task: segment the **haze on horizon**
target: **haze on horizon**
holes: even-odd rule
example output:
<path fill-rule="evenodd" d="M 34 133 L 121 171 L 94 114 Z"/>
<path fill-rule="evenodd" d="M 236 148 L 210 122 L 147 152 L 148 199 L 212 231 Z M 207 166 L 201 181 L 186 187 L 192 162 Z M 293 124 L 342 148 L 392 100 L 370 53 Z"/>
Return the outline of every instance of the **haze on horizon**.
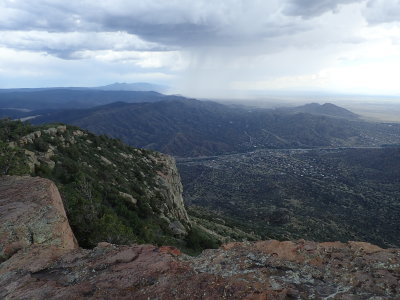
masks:
<path fill-rule="evenodd" d="M 117 82 L 151 82 L 173 87 L 172 92 L 195 97 L 243 97 L 273 93 L 293 93 L 298 92 L 400 96 L 400 90 L 400 5 L 398 0 L 302 0 L 286 0 L 254 1 L 234 0 L 214 1 L 158 0 L 132 1 L 126 0 L 104 1 L 74 0 L 70 1 L 52 0 L 23 1 L 19 0 L 0 0 L 0 88 L 68 86 L 96 86 Z"/>

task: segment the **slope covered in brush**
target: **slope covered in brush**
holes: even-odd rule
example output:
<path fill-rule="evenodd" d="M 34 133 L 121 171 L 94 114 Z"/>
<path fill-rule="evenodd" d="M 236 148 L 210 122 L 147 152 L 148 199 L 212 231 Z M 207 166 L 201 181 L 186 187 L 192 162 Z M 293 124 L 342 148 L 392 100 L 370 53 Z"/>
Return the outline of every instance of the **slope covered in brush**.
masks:
<path fill-rule="evenodd" d="M 156 152 L 129 147 L 118 140 L 92 134 L 75 127 L 60 125 L 50 125 L 35 127 L 24 123 L 2 120 L 0 124 L 0 170 L 3 175 L 29 175 L 45 177 L 54 181 L 60 190 L 69 221 L 80 245 L 84 247 L 94 247 L 100 240 L 118 244 L 139 243 L 172 244 L 183 248 L 216 247 L 217 241 L 204 232 L 192 227 L 185 209 L 182 198 L 182 186 L 173 158 Z"/>

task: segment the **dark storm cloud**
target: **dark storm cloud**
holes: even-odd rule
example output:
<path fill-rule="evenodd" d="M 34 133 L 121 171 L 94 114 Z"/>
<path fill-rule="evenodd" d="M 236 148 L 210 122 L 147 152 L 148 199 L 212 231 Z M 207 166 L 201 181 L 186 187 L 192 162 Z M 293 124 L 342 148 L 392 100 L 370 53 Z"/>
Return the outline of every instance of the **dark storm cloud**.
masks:
<path fill-rule="evenodd" d="M 43 30 L 61 32 L 78 30 L 80 26 L 77 20 L 77 15 L 66 5 L 61 5 L 59 1 L 37 1 L 33 2 L 27 1 L 9 1 L 5 0 L 0 2 L 1 11 L 0 12 L 0 30 Z"/>
<path fill-rule="evenodd" d="M 298 25 L 288 20 L 275 20 L 271 16 L 279 11 L 280 4 L 270 7 L 263 1 L 255 1 L 249 5 L 244 1 L 227 1 L 217 4 L 207 1 L 148 1 L 139 7 L 126 7 L 126 9 L 119 9 L 109 10 L 105 7 L 93 14 L 84 15 L 85 21 L 89 24 L 95 24 L 104 31 L 112 31 L 121 30 L 137 35 L 146 40 L 172 46 L 184 47 L 233 46 L 243 43 L 251 43 L 260 39 L 281 35 L 290 34 L 299 30 Z"/>
<path fill-rule="evenodd" d="M 54 32 L 86 32 L 90 31 L 105 32 L 124 31 L 139 36 L 145 40 L 171 46 L 183 47 L 220 46 L 231 46 L 243 43 L 250 43 L 258 41 L 259 39 L 291 34 L 300 31 L 302 26 L 282 17 L 276 17 L 282 5 L 281 1 L 268 2 L 256 0 L 250 3 L 246 1 L 226 1 L 222 2 L 198 1 L 125 1 L 121 0 L 111 1 L 48 1 L 44 0 L 32 2 L 24 1 L 12 1 L 2 0 L 0 7 L 2 3 L 4 7 L 0 13 L 0 30 L 34 30 Z"/>
<path fill-rule="evenodd" d="M 160 43 L 168 45 L 176 45 L 183 46 L 208 44 L 214 40 L 215 29 L 207 25 L 189 23 L 173 24 L 163 23 L 165 24 L 155 24 L 142 22 L 135 20 L 133 20 L 129 17 L 116 17 L 111 15 L 107 15 L 102 24 L 103 30 L 109 30 L 113 31 L 117 30 L 125 30 L 130 33 L 138 35 L 146 40 Z"/>
<path fill-rule="evenodd" d="M 168 50 L 165 46 L 154 43 L 144 41 L 137 37 L 124 32 L 45 32 L 44 31 L 0 31 L 0 45 L 17 50 L 22 50 L 44 52 L 63 59 L 80 59 L 86 57 L 80 52 L 85 51 L 100 51 L 104 50 L 121 51 L 164 51 Z"/>
<path fill-rule="evenodd" d="M 250 1 L 240 0 L 213 1 L 199 0 L 154 0 L 140 1 L 118 0 L 111 1 L 73 0 L 69 1 L 53 0 L 38 0 L 33 2 L 24 0 L 0 0 L 0 45 L 14 49 L 45 52 L 63 59 L 79 59 L 87 57 L 81 51 L 111 50 L 116 51 L 161 51 L 182 50 L 190 52 L 202 52 L 206 49 L 223 48 L 228 53 L 254 55 L 279 51 L 288 47 L 303 47 L 307 45 L 306 39 L 296 37 L 303 33 L 310 32 L 316 29 L 312 20 L 315 16 L 337 9 L 340 4 L 352 3 L 357 0 L 338 0 L 334 1 L 322 0 L 254 0 Z M 329 39 L 340 43 L 340 39 L 348 40 L 354 38 L 335 33 L 335 37 Z M 323 36 L 318 38 L 319 46 L 327 39 Z M 310 40 L 315 38 L 310 34 Z"/>
<path fill-rule="evenodd" d="M 253 33 L 247 32 L 244 33 L 236 31 L 231 25 L 199 24 L 190 23 L 170 24 L 153 24 L 137 22 L 133 21 L 129 18 L 116 18 L 109 16 L 103 25 L 106 30 L 126 30 L 130 33 L 135 34 L 146 40 L 173 47 L 228 47 L 244 45 L 246 44 L 251 45 L 265 39 L 294 34 L 295 33 L 306 29 L 308 27 L 292 22 L 287 22 L 280 24 L 269 22 L 262 26 L 258 31 Z"/>
<path fill-rule="evenodd" d="M 284 11 L 285 14 L 293 16 L 300 16 L 304 18 L 309 18 L 319 16 L 327 12 L 331 12 L 337 10 L 338 6 L 342 4 L 348 4 L 356 2 L 361 2 L 364 0 L 289 0 L 286 7 Z"/>

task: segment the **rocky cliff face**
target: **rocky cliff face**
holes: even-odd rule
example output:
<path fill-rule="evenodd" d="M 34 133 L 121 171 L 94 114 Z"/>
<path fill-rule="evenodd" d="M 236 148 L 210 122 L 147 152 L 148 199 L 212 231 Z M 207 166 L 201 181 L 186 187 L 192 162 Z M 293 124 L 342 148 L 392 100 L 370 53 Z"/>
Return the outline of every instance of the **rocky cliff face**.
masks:
<path fill-rule="evenodd" d="M 0 193 L 2 197 L 0 211 L 2 232 L 24 233 L 12 235 L 12 243 L 24 242 L 24 246 L 15 249 L 0 265 L 0 299 L 7 299 L 161 299 L 397 299 L 400 294 L 400 249 L 383 249 L 370 244 L 358 242 L 341 243 L 337 242 L 318 243 L 301 240 L 281 242 L 273 240 L 256 242 L 226 244 L 219 249 L 205 251 L 197 257 L 190 257 L 171 247 L 158 247 L 146 245 L 119 246 L 101 242 L 92 250 L 77 248 L 65 219 L 58 195 L 50 181 L 37 178 L 2 177 Z M 43 242 L 25 243 L 26 235 L 20 219 L 15 217 L 21 211 L 35 221 L 27 221 L 38 235 L 43 237 Z M 11 242 L 2 235 L 2 247 Z M 54 213 L 39 213 L 43 207 Z M 14 222 L 2 222 L 8 218 Z M 47 235 L 41 235 L 44 228 Z"/>
<path fill-rule="evenodd" d="M 0 181 L 0 261 L 6 259 L 19 250 L 32 245 L 53 245 L 65 249 L 72 249 L 77 248 L 77 243 L 68 222 L 60 195 L 57 188 L 54 183 L 47 179 L 26 177 L 6 176 L 2 176 Z"/>
<path fill-rule="evenodd" d="M 156 181 L 159 186 L 158 190 L 161 195 L 161 199 L 166 199 L 161 203 L 159 203 L 158 208 L 162 217 L 167 219 L 169 223 L 169 227 L 176 235 L 186 235 L 186 228 L 190 228 L 190 221 L 184 205 L 183 199 L 182 197 L 183 189 L 180 177 L 174 158 L 168 155 L 160 155 L 156 160 L 157 164 L 164 166 L 160 171 L 157 172 L 157 179 Z"/>

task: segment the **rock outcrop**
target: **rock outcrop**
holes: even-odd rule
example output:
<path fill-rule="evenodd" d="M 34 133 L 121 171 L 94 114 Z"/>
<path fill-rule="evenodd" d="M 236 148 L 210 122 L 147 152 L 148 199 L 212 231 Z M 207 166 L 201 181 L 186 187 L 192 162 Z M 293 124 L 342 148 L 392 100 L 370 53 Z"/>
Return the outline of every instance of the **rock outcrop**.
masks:
<path fill-rule="evenodd" d="M 382 249 L 369 243 L 357 242 L 331 242 L 319 243 L 301 240 L 295 241 L 283 241 L 269 240 L 249 243 L 234 243 L 226 244 L 217 250 L 206 250 L 198 257 L 186 260 L 197 273 L 211 274 L 224 278 L 230 282 L 244 281 L 249 291 L 249 299 L 399 299 L 400 291 L 400 249 Z"/>
<path fill-rule="evenodd" d="M 180 254 L 178 250 L 171 247 L 156 247 L 148 245 L 117 246 L 103 242 L 92 250 L 77 249 L 68 251 L 49 247 L 32 247 L 19 252 L 0 266 L 0 299 L 79 299 L 83 298 L 100 299 L 397 299 L 400 294 L 400 250 L 394 249 L 384 250 L 366 243 L 316 243 L 303 241 L 289 242 L 271 241 L 228 244 L 217 250 L 207 250 L 197 257 L 191 257 Z"/>
<path fill-rule="evenodd" d="M 77 247 L 77 244 L 68 222 L 60 195 L 56 186 L 49 180 L 36 177 L 2 176 L 0 182 L 0 261 L 6 259 L 20 249 L 33 245 L 52 245 L 66 249 L 73 249 Z"/>
<path fill-rule="evenodd" d="M 174 158 L 168 155 L 163 154 L 159 154 L 158 158 L 154 158 L 157 164 L 163 167 L 161 170 L 157 172 L 157 178 L 158 190 L 163 200 L 163 202 L 159 204 L 157 208 L 160 212 L 161 216 L 165 218 L 168 221 L 170 230 L 177 235 L 186 235 L 186 230 L 190 228 L 190 222 L 184 203 L 182 195 L 183 189 L 180 177 Z"/>
<path fill-rule="evenodd" d="M 367 243 L 357 242 L 342 243 L 338 242 L 319 243 L 301 240 L 280 242 L 275 240 L 226 244 L 216 250 L 206 250 L 196 258 L 182 254 L 174 247 L 145 245 L 118 246 L 103 242 L 91 250 L 78 248 L 69 227 L 57 189 L 51 181 L 38 178 L 1 176 L 0 191 L 1 247 L 4 261 L 0 265 L 0 299 L 151 299 L 399 299 L 400 291 L 400 249 L 383 249 Z M 16 244 L 11 252 L 5 250 Z"/>

